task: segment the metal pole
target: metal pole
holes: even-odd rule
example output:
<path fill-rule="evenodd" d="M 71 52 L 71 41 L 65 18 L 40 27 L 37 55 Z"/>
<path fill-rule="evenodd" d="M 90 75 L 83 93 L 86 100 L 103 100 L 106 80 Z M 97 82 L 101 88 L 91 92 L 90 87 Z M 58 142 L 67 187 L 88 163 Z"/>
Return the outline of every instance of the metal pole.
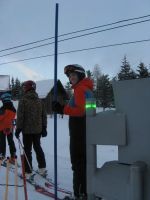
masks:
<path fill-rule="evenodd" d="M 54 59 L 54 99 L 56 102 L 57 98 L 57 63 L 58 47 L 58 3 L 56 4 L 55 19 L 55 49 L 54 56 L 55 54 Z M 57 115 L 58 114 L 54 113 L 54 174 L 55 190 L 55 200 L 57 200 Z"/>

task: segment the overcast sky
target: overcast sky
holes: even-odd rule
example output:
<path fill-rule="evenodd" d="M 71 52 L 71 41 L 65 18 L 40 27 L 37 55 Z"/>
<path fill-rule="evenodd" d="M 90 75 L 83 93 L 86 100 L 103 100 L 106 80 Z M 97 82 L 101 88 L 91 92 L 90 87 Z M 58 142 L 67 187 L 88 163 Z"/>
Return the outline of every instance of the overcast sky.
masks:
<path fill-rule="evenodd" d="M 0 0 L 0 50 L 38 40 L 54 36 L 55 8 L 56 3 L 59 3 L 59 35 L 65 33 L 110 23 L 125 19 L 148 15 L 150 14 L 150 0 L 83 0 L 20 0 Z M 107 73 L 111 76 L 115 75 L 119 70 L 122 58 L 126 55 L 131 65 L 135 68 L 142 60 L 148 67 L 150 63 L 150 58 L 149 54 L 150 50 L 150 42 L 143 43 L 98 49 L 87 51 L 68 54 L 58 56 L 58 78 L 64 82 L 68 80 L 63 73 L 64 66 L 71 63 L 77 63 L 82 65 L 86 70 L 90 70 L 92 71 L 95 64 L 99 64 L 103 73 Z M 150 21 L 143 23 L 105 32 L 95 34 L 62 42 L 59 43 L 58 51 L 61 52 L 112 44 L 133 41 L 137 40 L 150 39 Z M 0 74 L 7 74 L 11 76 L 17 77 L 22 81 L 30 79 L 37 80 L 52 78 L 54 77 L 54 56 L 45 58 L 21 62 L 4 65 L 0 65 Z M 3 57 L 0 57 L 0 63 L 27 58 L 45 55 L 54 53 L 54 44 L 32 50 Z M 0 52 L 0 56 L 12 52 L 34 46 L 32 45 L 7 51 Z M 35 45 L 51 42 L 54 40 L 50 40 Z M 72 34 L 60 39 L 64 39 L 73 36 Z M 88 31 L 91 32 L 99 29 Z M 83 34 L 82 32 L 75 35 Z"/>

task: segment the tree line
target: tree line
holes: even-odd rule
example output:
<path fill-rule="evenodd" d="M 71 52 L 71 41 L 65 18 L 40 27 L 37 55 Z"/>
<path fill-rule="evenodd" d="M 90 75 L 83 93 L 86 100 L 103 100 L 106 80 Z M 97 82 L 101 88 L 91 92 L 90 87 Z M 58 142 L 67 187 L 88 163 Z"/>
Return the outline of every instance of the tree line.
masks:
<path fill-rule="evenodd" d="M 140 62 L 136 69 L 137 70 L 133 70 L 126 56 L 124 56 L 123 60 L 122 58 L 120 69 L 116 76 L 112 78 L 110 78 L 108 74 L 106 74 L 102 73 L 100 66 L 97 64 L 94 66 L 92 71 L 87 69 L 86 73 L 87 77 L 93 80 L 94 84 L 94 96 L 96 100 L 96 103 L 97 107 L 102 107 L 103 109 L 115 107 L 114 102 L 114 96 L 113 92 L 112 83 L 114 81 L 120 81 L 124 80 L 137 79 L 150 77 L 150 73 L 148 67 L 142 62 Z M 12 77 L 10 85 L 13 100 L 18 100 L 22 97 L 23 93 L 22 86 L 22 82 L 17 78 L 15 79 Z M 71 85 L 68 81 L 65 86 L 64 86 L 67 92 L 69 97 L 71 97 L 72 93 Z"/>
<path fill-rule="evenodd" d="M 14 100 L 19 100 L 22 96 L 23 92 L 22 87 L 22 83 L 21 82 L 17 77 L 15 80 L 13 76 L 11 79 L 10 87 L 13 101 Z"/>

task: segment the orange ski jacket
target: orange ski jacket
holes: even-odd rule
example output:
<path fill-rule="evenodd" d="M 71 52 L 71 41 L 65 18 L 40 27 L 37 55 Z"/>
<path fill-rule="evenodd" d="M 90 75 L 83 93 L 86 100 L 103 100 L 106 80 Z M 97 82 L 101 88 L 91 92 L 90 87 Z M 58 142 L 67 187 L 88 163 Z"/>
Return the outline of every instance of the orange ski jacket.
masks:
<path fill-rule="evenodd" d="M 92 80 L 88 78 L 85 78 L 82 80 L 72 87 L 72 88 L 74 91 L 74 93 L 69 102 L 64 108 L 63 113 L 70 116 L 78 116 L 76 117 L 84 116 L 85 114 L 85 109 L 86 99 L 91 98 L 93 98 L 93 82 Z"/>
<path fill-rule="evenodd" d="M 4 110 L 2 111 L 4 112 L 0 113 L 0 131 L 4 131 L 8 129 L 10 129 L 10 131 L 13 127 L 13 123 L 12 123 L 15 118 L 16 114 L 16 113 L 11 110 L 6 110 L 8 109 Z"/>

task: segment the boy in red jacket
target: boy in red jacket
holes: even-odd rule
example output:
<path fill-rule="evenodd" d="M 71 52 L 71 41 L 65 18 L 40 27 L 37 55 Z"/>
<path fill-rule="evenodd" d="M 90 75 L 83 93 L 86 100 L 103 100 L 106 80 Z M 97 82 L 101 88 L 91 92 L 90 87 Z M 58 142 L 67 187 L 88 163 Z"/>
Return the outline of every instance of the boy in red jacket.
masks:
<path fill-rule="evenodd" d="M 69 102 L 66 106 L 62 105 L 59 102 L 55 101 L 52 104 L 53 111 L 57 113 L 69 115 L 69 122 L 70 144 L 70 154 L 73 173 L 73 187 L 74 191 L 75 199 L 86 199 L 87 194 L 86 187 L 86 112 L 85 108 L 86 104 L 86 100 L 90 98 L 93 98 L 93 81 L 90 79 L 85 77 L 85 71 L 83 67 L 79 65 L 75 64 L 71 64 L 73 65 L 68 65 L 64 68 L 64 72 L 67 76 L 68 77 L 74 91 L 74 93 Z"/>

